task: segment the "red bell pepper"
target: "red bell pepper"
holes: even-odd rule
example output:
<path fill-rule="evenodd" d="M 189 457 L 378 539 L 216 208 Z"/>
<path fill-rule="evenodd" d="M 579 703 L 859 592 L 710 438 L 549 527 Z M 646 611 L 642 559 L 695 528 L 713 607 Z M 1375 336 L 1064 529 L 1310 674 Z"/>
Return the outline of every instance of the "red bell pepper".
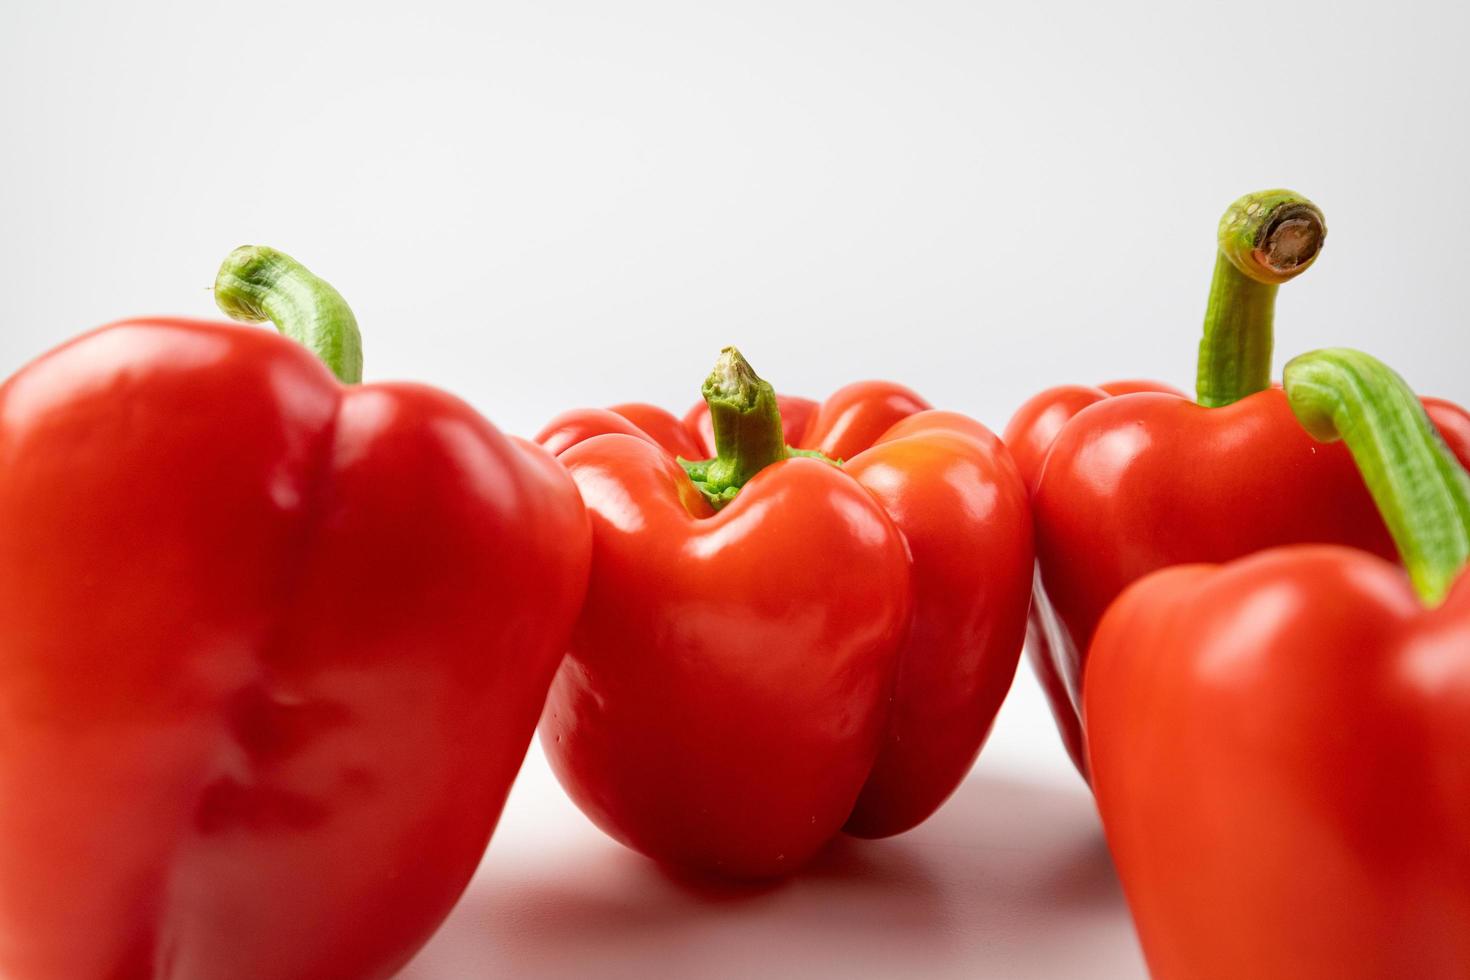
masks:
<path fill-rule="evenodd" d="M 1159 980 L 1261 977 L 1333 980 L 1466 977 L 1470 970 L 1470 578 L 1470 480 L 1441 442 L 1417 399 L 1392 372 L 1366 355 L 1338 350 L 1304 355 L 1285 368 L 1285 397 L 1307 431 L 1322 440 L 1342 439 L 1355 457 L 1402 554 L 1405 570 L 1372 554 L 1329 544 L 1273 549 L 1221 567 L 1194 565 L 1162 570 L 1133 585 L 1109 608 L 1096 634 L 1084 686 L 1084 714 L 1097 803 L 1151 971 Z"/>
<path fill-rule="evenodd" d="M 1086 774 L 1078 707 L 1087 646 L 1103 610 L 1127 585 L 1155 569 L 1188 562 L 1229 560 L 1275 545 L 1303 542 L 1342 543 L 1390 557 L 1394 547 L 1348 454 L 1340 445 L 1319 446 L 1298 426 L 1280 389 L 1270 384 L 1274 301 L 1278 285 L 1303 272 L 1314 261 L 1327 234 L 1321 213 L 1309 201 L 1288 191 L 1268 191 L 1246 196 L 1231 206 L 1220 223 L 1218 252 L 1200 349 L 1197 403 L 1163 383 L 1132 381 L 1092 388 L 1066 386 L 1038 394 L 1015 414 L 1004 437 L 1031 492 L 1038 568 L 1028 651 L 1078 770 Z M 1463 460 L 1470 460 L 1470 414 L 1447 402 L 1426 400 L 1430 415 Z"/>
<path fill-rule="evenodd" d="M 357 325 L 339 294 L 282 254 L 248 247 L 227 258 L 215 288 L 222 309 L 239 319 L 273 320 L 292 340 L 231 324 L 165 319 L 123 321 L 82 336 L 35 361 L 0 386 L 0 976 L 19 978 L 386 978 L 406 962 L 446 915 L 477 866 L 524 753 L 586 586 L 591 532 L 575 487 L 548 453 L 502 435 L 464 403 L 432 388 L 405 384 L 362 385 Z"/>
<path fill-rule="evenodd" d="M 849 386 L 813 412 L 793 451 L 773 390 L 730 348 L 705 386 L 716 454 L 710 461 L 677 460 L 670 444 L 684 437 L 626 434 L 627 415 L 615 415 L 611 434 L 599 434 L 599 413 L 564 415 L 542 437 L 557 444 L 593 518 L 593 576 L 567 658 L 553 685 L 540 731 L 551 764 L 576 803 L 611 836 L 660 861 L 741 878 L 777 875 L 796 869 L 840 830 L 871 838 L 905 831 L 931 814 L 962 780 L 979 751 L 1014 674 L 1023 635 L 1033 561 L 1025 489 L 1001 441 L 972 419 L 929 409 L 912 391 L 881 383 Z M 699 413 L 692 413 L 688 436 L 698 436 Z"/>

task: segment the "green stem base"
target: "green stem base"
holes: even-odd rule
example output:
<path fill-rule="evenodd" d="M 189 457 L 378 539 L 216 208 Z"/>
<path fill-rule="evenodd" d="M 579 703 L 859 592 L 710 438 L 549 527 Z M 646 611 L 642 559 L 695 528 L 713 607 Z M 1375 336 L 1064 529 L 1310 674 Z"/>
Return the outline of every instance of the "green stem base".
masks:
<path fill-rule="evenodd" d="M 691 480 L 716 511 L 727 504 L 754 475 L 767 466 L 795 456 L 808 456 L 838 465 L 818 452 L 793 449 L 786 444 L 777 400 L 773 386 L 759 377 L 735 347 L 725 347 L 701 389 L 711 414 L 716 454 L 714 458 L 700 461 L 678 460 Z"/>
<path fill-rule="evenodd" d="M 725 483 L 717 477 L 711 478 L 711 467 L 719 462 L 718 457 L 705 460 L 693 461 L 678 457 L 677 461 L 691 481 L 710 505 L 718 511 L 735 498 L 742 487 Z M 783 458 L 803 457 L 816 459 L 834 466 L 841 467 L 841 460 L 835 460 L 816 450 L 803 450 L 785 445 Z"/>

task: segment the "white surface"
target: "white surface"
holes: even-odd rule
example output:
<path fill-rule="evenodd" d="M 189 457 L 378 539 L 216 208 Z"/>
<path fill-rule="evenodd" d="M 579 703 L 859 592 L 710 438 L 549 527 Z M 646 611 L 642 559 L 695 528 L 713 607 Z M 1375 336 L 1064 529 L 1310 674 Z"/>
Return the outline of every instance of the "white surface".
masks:
<path fill-rule="evenodd" d="M 535 744 L 479 873 L 445 927 L 398 980 L 431 980 L 498 975 L 541 978 L 752 977 L 987 977 L 1028 980 L 1146 976 L 1088 792 L 1065 759 L 1028 666 L 1024 665 L 997 729 L 969 780 L 934 817 L 909 834 L 881 842 L 839 839 L 804 872 L 777 886 L 739 888 L 679 880 L 599 833 L 565 797 Z"/>
<path fill-rule="evenodd" d="M 1424 392 L 1470 399 L 1463 288 L 1470 220 L 1470 89 L 1463 49 L 1470 5 L 1435 3 L 876 3 L 312 2 L 273 0 L 221 5 L 135 0 L 126 4 L 10 3 L 0 18 L 0 265 L 6 281 L 0 373 L 80 330 L 126 314 L 212 314 L 208 287 L 220 257 L 245 240 L 283 247 L 340 287 L 364 324 L 368 379 L 415 378 L 459 392 L 509 431 L 530 434 L 562 407 L 641 399 L 683 409 L 723 344 L 735 342 L 780 389 L 819 396 L 854 378 L 889 376 L 999 428 L 1021 400 L 1048 383 L 1144 375 L 1189 384 L 1219 215 L 1238 193 L 1279 184 L 1306 192 L 1324 208 L 1332 234 L 1319 264 L 1280 293 L 1278 357 L 1331 343 L 1362 347 L 1392 363 Z M 1139 964 L 1084 793 L 1064 759 L 1025 669 L 995 741 L 957 800 L 921 830 L 890 843 L 840 845 L 816 870 L 773 892 L 715 897 L 675 884 L 599 836 L 565 801 L 534 751 L 474 889 L 408 977 L 662 972 L 1129 976 Z"/>

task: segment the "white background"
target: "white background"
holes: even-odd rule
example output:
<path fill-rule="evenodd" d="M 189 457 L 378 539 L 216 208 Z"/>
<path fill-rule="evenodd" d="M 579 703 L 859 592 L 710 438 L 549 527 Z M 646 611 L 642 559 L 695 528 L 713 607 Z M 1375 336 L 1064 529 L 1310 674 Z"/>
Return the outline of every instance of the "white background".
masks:
<path fill-rule="evenodd" d="M 210 315 L 213 268 L 233 245 L 258 241 L 288 250 L 340 288 L 364 326 L 368 379 L 424 379 L 461 394 L 507 430 L 529 435 L 560 408 L 639 399 L 685 408 L 721 345 L 735 342 L 780 389 L 819 396 L 855 378 L 892 377 L 998 428 L 1029 393 L 1051 383 L 1149 375 L 1189 386 L 1219 213 L 1240 192 L 1284 184 L 1322 205 L 1332 234 L 1318 266 L 1280 293 L 1279 354 L 1339 343 L 1378 353 L 1425 393 L 1470 398 L 1463 270 L 1470 213 L 1470 84 L 1463 61 L 1470 11 L 1464 3 L 1324 4 L 630 3 L 145 3 L 0 7 L 0 263 L 6 286 L 0 364 L 5 374 L 78 330 L 129 314 Z M 891 843 L 839 845 L 813 872 L 774 890 L 716 896 L 670 880 L 599 836 L 564 799 L 534 749 L 479 880 L 444 932 L 405 974 L 414 980 L 487 974 L 942 973 L 1011 977 L 1134 976 L 1142 969 L 1084 792 L 1065 761 L 1025 668 L 990 748 L 955 802 L 921 830 Z"/>

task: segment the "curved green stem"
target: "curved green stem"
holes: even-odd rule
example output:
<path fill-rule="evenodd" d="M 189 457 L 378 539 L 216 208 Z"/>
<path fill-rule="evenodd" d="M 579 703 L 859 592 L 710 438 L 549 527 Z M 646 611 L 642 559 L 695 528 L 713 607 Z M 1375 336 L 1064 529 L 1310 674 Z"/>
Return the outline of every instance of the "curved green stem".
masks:
<path fill-rule="evenodd" d="M 309 348 L 345 384 L 357 384 L 362 378 L 361 340 L 356 320 L 344 299 L 332 286 L 309 272 L 299 262 L 279 251 L 264 246 L 241 246 L 227 255 L 217 275 L 213 293 L 220 309 L 233 319 L 249 322 L 272 322 L 281 333 Z"/>
<path fill-rule="evenodd" d="M 1223 407 L 1270 386 L 1275 298 L 1278 286 L 1305 271 L 1320 253 L 1327 232 L 1322 212 L 1306 198 L 1287 190 L 1270 190 L 1247 195 L 1231 205 L 1222 218 L 1218 230 L 1219 249 L 1212 281 L 1199 351 L 1197 382 L 1198 403 L 1208 407 Z"/>
<path fill-rule="evenodd" d="M 702 392 L 711 414 L 717 455 L 713 459 L 701 461 L 679 460 L 680 464 L 711 505 L 717 510 L 729 502 L 754 475 L 770 464 L 796 456 L 826 457 L 817 452 L 793 449 L 786 444 L 776 395 L 772 386 L 758 376 L 736 348 L 727 346 L 722 351 L 712 372 L 703 384 Z"/>
<path fill-rule="evenodd" d="M 1348 349 L 1327 349 L 1299 356 L 1285 367 L 1284 385 L 1293 413 L 1314 438 L 1328 443 L 1341 438 L 1350 450 L 1396 544 L 1415 590 L 1428 605 L 1440 603 L 1470 558 L 1470 477 L 1450 452 L 1425 412 L 1422 403 L 1395 372 L 1371 356 Z"/>

